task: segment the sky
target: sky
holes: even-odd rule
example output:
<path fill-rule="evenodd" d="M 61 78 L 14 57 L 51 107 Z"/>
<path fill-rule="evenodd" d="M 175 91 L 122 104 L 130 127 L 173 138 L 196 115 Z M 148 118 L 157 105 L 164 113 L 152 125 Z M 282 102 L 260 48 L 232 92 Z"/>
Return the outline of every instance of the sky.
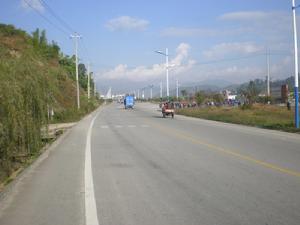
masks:
<path fill-rule="evenodd" d="M 103 94 L 111 86 L 114 93 L 128 92 L 153 85 L 157 88 L 162 81 L 165 93 L 166 77 L 166 71 L 165 56 L 155 53 L 157 50 L 165 52 L 167 47 L 169 52 L 169 73 L 170 89 L 174 88 L 177 78 L 181 86 L 187 85 L 206 84 L 242 83 L 257 78 L 264 79 L 267 73 L 266 58 L 266 51 L 270 51 L 270 75 L 272 80 L 293 76 L 293 38 L 291 0 L 220 0 L 216 1 L 208 0 L 114 0 L 107 1 L 97 0 L 64 0 L 0 0 L 1 4 L 0 13 L 0 23 L 11 24 L 30 33 L 37 28 L 45 29 L 49 41 L 53 40 L 59 44 L 63 53 L 69 55 L 74 54 L 74 43 L 70 36 L 75 31 L 83 37 L 79 40 L 79 60 L 87 65 L 89 61 L 98 87 Z"/>

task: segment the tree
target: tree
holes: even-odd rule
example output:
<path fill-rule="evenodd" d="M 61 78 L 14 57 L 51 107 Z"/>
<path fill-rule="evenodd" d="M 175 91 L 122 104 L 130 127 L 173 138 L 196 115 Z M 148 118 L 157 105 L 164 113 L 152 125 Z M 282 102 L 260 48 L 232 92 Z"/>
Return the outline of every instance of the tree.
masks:
<path fill-rule="evenodd" d="M 87 72 L 87 70 L 85 66 L 85 64 L 81 63 L 78 65 L 78 71 L 79 77 L 85 77 Z"/>
<path fill-rule="evenodd" d="M 38 47 L 39 46 L 40 36 L 40 32 L 38 27 L 33 33 L 32 31 L 32 39 L 33 45 L 34 47 Z"/>
<path fill-rule="evenodd" d="M 197 104 L 200 105 L 203 103 L 206 97 L 204 92 L 202 91 L 198 91 L 200 92 L 196 92 L 195 97 Z"/>
<path fill-rule="evenodd" d="M 222 94 L 218 93 L 214 94 L 212 97 L 214 102 L 218 104 L 216 105 L 219 105 L 223 103 L 224 101 L 224 96 Z"/>
<path fill-rule="evenodd" d="M 44 30 L 42 30 L 39 40 L 39 45 L 42 47 L 46 47 L 47 45 L 46 31 Z"/>
<path fill-rule="evenodd" d="M 87 70 L 84 64 L 82 63 L 81 62 L 78 66 L 78 70 L 79 82 L 80 86 L 86 90 L 87 90 Z"/>
<path fill-rule="evenodd" d="M 187 91 L 184 89 L 180 91 L 182 92 L 181 93 L 184 99 L 187 95 Z"/>
<path fill-rule="evenodd" d="M 244 96 L 246 100 L 245 104 L 250 106 L 254 105 L 253 104 L 256 100 L 259 93 L 258 89 L 254 81 L 250 81 L 246 89 L 245 89 L 241 91 L 243 96 Z"/>

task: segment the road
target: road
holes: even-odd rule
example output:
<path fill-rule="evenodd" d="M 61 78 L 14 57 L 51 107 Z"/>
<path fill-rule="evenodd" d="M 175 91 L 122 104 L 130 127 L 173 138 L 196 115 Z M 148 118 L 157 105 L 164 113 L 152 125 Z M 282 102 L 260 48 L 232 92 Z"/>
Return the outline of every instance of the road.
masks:
<path fill-rule="evenodd" d="M 134 110 L 124 110 L 121 104 L 113 103 L 100 109 L 78 123 L 45 153 L 32 167 L 25 171 L 2 197 L 0 201 L 0 225 L 54 225 L 100 224 L 107 225 L 266 225 L 299 225 L 300 217 L 300 139 L 299 135 L 185 117 L 176 115 L 174 119 L 168 118 L 163 119 L 156 106 L 148 103 L 138 103 Z"/>

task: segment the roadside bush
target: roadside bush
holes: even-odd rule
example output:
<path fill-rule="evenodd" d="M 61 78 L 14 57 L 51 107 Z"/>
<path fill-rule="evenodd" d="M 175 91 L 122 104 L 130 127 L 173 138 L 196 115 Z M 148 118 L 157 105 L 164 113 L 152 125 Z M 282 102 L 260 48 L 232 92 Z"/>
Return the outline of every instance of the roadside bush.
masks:
<path fill-rule="evenodd" d="M 46 92 L 47 88 L 47 81 L 38 73 L 39 69 L 26 56 L 19 59 L 5 61 L 7 62 L 0 61 L 0 117 L 0 168 L 4 171 L 4 175 L 9 175 L 14 168 L 14 164 L 17 164 L 19 159 L 21 160 L 24 158 L 29 157 L 37 153 L 41 147 L 41 127 L 47 123 L 46 117 L 47 113 L 46 113 L 48 101 Z"/>

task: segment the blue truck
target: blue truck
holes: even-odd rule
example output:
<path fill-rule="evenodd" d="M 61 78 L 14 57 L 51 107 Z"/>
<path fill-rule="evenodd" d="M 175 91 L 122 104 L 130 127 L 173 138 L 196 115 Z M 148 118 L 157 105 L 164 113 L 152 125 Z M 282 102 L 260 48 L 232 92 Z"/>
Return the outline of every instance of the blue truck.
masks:
<path fill-rule="evenodd" d="M 134 106 L 134 97 L 132 96 L 126 96 L 124 100 L 124 103 L 125 109 L 131 108 L 132 110 Z"/>

